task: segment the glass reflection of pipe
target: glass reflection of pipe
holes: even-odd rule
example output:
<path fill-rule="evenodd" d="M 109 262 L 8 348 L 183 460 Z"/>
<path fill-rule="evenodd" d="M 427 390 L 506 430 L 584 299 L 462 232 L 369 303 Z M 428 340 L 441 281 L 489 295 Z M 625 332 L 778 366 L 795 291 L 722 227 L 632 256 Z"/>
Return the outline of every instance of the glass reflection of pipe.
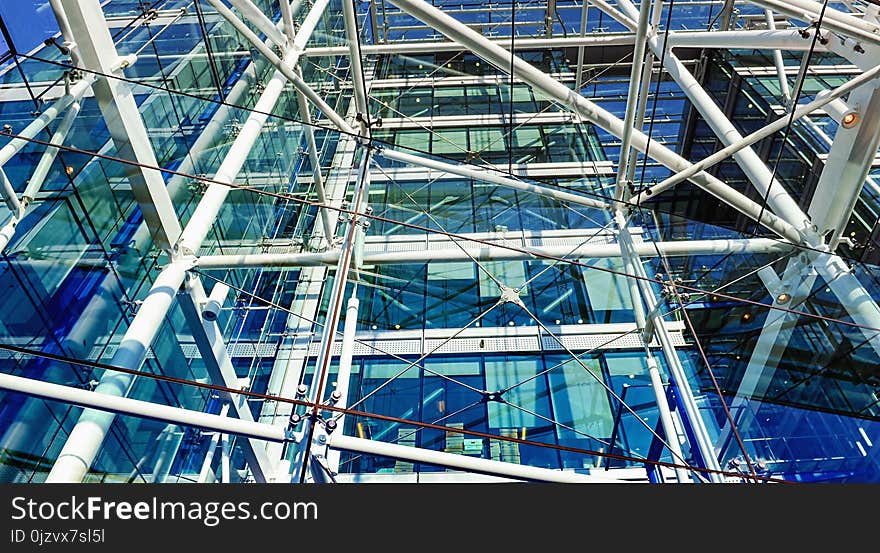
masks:
<path fill-rule="evenodd" d="M 393 430 L 397 429 L 401 424 L 397 422 L 393 422 L 387 427 L 371 438 L 374 440 L 380 441 L 386 435 Z M 423 407 L 435 399 L 436 399 L 446 390 L 443 388 L 438 388 L 438 389 L 430 393 L 423 399 L 422 404 Z M 415 408 L 411 407 L 398 417 L 401 418 L 408 419 L 413 416 Z"/>

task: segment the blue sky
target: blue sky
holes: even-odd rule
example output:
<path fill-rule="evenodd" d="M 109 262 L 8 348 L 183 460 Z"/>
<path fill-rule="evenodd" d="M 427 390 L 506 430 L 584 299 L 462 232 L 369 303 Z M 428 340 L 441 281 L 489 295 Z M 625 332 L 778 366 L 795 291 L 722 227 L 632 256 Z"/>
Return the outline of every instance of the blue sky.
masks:
<path fill-rule="evenodd" d="M 28 52 L 46 38 L 57 32 L 57 26 L 47 0 L 0 0 L 0 12 L 9 30 L 11 37 L 19 51 Z M 9 48 L 0 36 L 0 53 L 5 52 Z"/>

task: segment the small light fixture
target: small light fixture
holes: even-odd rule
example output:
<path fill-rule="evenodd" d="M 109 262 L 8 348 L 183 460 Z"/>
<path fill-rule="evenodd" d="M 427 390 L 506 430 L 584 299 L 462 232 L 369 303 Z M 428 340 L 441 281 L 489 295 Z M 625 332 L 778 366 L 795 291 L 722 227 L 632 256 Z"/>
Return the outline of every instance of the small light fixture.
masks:
<path fill-rule="evenodd" d="M 399 330 L 401 328 L 400 324 L 395 324 L 394 326 L 395 330 Z"/>
<path fill-rule="evenodd" d="M 514 326 L 515 324 L 515 322 L 513 321 L 509 321 L 509 326 Z"/>
<path fill-rule="evenodd" d="M 751 313 L 747 312 L 741 316 L 741 320 L 744 322 L 746 322 L 750 321 L 752 317 Z"/>
<path fill-rule="evenodd" d="M 776 298 L 778 303 L 783 304 L 788 302 L 791 298 L 790 294 L 786 293 L 781 293 Z"/>
<path fill-rule="evenodd" d="M 859 120 L 859 116 L 857 112 L 848 112 L 842 117 L 841 124 L 844 128 L 848 129 L 853 127 L 857 124 Z"/>

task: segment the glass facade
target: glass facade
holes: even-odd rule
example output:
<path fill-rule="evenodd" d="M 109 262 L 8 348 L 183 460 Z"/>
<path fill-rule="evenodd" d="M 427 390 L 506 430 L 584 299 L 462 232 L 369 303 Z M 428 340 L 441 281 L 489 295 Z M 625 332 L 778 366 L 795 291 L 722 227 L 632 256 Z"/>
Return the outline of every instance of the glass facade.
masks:
<path fill-rule="evenodd" d="M 611 12 L 578 1 L 467 3 L 376 0 L 354 3 L 355 25 L 346 24 L 344 0 L 292 2 L 292 30 L 278 1 L 140 1 L 62 2 L 65 23 L 47 2 L 0 3 L 0 177 L 6 206 L 0 215 L 0 377 L 0 418 L 0 481 L 177 482 L 373 482 L 508 479 L 662 482 L 880 482 L 880 157 L 879 95 L 862 86 L 706 170 L 723 188 L 708 192 L 699 177 L 654 194 L 652 188 L 683 169 L 669 160 L 696 163 L 866 72 L 880 43 L 837 48 L 838 34 L 811 43 L 809 23 L 778 13 L 769 31 L 763 7 L 739 2 L 684 0 L 663 6 L 648 34 L 648 72 L 633 71 L 634 6 L 624 1 Z M 91 400 L 102 393 L 176 409 L 163 415 L 103 409 Z M 480 35 L 467 45 L 422 12 L 435 8 Z M 282 432 L 271 441 L 223 426 L 235 418 Z M 831 5 L 879 28 L 876 7 L 855 2 Z M 624 119 L 637 111 L 633 156 L 622 156 Z M 491 49 L 500 47 L 531 67 L 532 74 L 492 60 Z M 755 223 L 755 212 L 773 213 L 796 233 Z M 187 424 L 178 417 L 194 412 L 212 415 L 211 423 Z M 858 115 L 850 127 L 835 114 L 845 107 Z M 759 44 L 769 32 L 787 49 Z M 630 96 L 631 81 L 645 78 L 640 94 Z M 57 385 L 40 393 L 31 382 Z M 26 33 L 21 21 L 40 21 Z"/>

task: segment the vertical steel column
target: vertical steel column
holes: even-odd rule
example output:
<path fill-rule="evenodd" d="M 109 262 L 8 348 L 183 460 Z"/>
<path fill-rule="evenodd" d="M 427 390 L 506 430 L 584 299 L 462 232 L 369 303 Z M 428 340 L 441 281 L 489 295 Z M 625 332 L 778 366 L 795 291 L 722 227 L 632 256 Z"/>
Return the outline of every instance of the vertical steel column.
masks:
<path fill-rule="evenodd" d="M 646 53 L 646 58 L 643 64 L 643 72 L 640 78 L 639 104 L 636 110 L 636 120 L 634 124 L 635 130 L 640 131 L 644 128 L 644 123 L 652 80 L 654 60 L 654 54 L 649 48 Z M 659 32 L 659 25 L 662 12 L 662 0 L 654 0 L 649 34 L 655 34 Z M 637 157 L 634 151 L 632 154 L 632 161 L 629 166 L 626 176 L 626 180 L 630 182 L 634 181 L 637 164 L 636 161 Z M 662 78 L 662 68 L 661 68 L 658 81 Z M 670 37 L 666 34 L 666 41 Z"/>
<path fill-rule="evenodd" d="M 658 303 L 648 281 L 648 276 L 645 271 L 637 256 L 633 254 L 631 268 L 641 291 L 641 295 L 653 324 L 654 331 L 660 343 L 667 361 L 671 375 L 676 382 L 686 417 L 692 428 L 697 444 L 691 444 L 698 449 L 709 470 L 720 470 L 711 439 L 692 392 L 684 370 L 665 324 L 661 312 L 657 309 Z M 623 254 L 623 247 L 635 252 L 622 214 L 618 211 L 615 215 L 619 228 L 624 230 L 620 233 L 621 242 L 627 242 L 628 245 L 620 247 Z M 721 476 L 712 472 L 709 476 L 710 480 L 717 483 L 722 481 Z M 673 437 L 667 435 L 667 441 L 672 445 Z"/>
<path fill-rule="evenodd" d="M 359 301 L 356 297 L 356 287 L 347 303 L 336 384 L 336 391 L 338 395 L 334 404 L 339 407 L 346 407 L 348 403 L 348 395 L 350 379 L 359 311 Z M 339 451 L 331 449 L 327 455 L 328 468 L 334 473 L 338 473 L 340 457 Z M 336 418 L 337 427 L 342 431 L 346 418 L 342 415 Z"/>
<path fill-rule="evenodd" d="M 363 68 L 360 56 L 358 27 L 354 4 L 354 0 L 341 0 L 343 12 L 346 36 L 348 43 L 350 63 L 350 70 L 352 81 L 353 95 L 357 111 L 361 116 L 361 134 L 367 137 L 369 131 L 367 125 L 369 118 L 366 90 L 366 85 L 363 78 Z"/>
<path fill-rule="evenodd" d="M 646 318 L 643 304 L 649 304 L 646 289 L 640 285 L 640 279 L 628 277 L 627 281 L 637 326 L 645 347 L 649 376 L 657 405 L 660 420 L 674 463 L 681 464 L 684 458 L 678 438 L 678 432 L 674 425 L 665 387 L 662 382 L 657 363 L 648 347 L 652 336 L 645 336 Z M 639 275 L 637 266 L 642 267 L 641 259 L 635 250 L 628 226 L 628 222 L 620 210 L 616 210 L 614 215 L 618 228 L 618 243 L 626 274 Z M 680 467 L 675 467 L 676 478 L 681 483 L 686 483 L 691 481 L 688 471 Z M 651 314 L 653 327 L 663 326 L 663 320 L 653 308 Z M 664 347 L 666 357 L 677 356 L 675 351 L 670 352 Z M 661 330 L 655 328 L 655 333 L 665 332 L 665 327 Z M 698 443 L 691 445 L 700 447 Z M 702 424 L 701 418 L 697 424 Z"/>
<path fill-rule="evenodd" d="M 585 47 L 580 45 L 578 49 L 577 66 L 575 74 L 575 84 L 574 89 L 578 94 L 583 86 L 583 66 Z M 586 34 L 589 2 L 588 0 L 582 0 L 582 4 L 580 28 L 580 37 L 584 38 Z"/>
<path fill-rule="evenodd" d="M 373 150 L 367 146 L 361 146 L 363 153 L 352 198 L 349 225 L 342 245 L 330 296 L 321 337 L 321 347 L 315 364 L 314 375 L 308 397 L 310 401 L 315 404 L 307 421 L 306 439 L 301 443 L 292 467 L 295 478 L 298 471 L 304 479 L 310 449 L 326 446 L 328 432 L 317 428 L 320 411 L 319 403 L 324 400 L 323 395 L 332 357 L 332 350 L 335 340 L 350 270 L 354 261 L 354 252 L 358 237 L 363 231 L 358 215 L 368 199 L 369 181 L 369 166 Z"/>
<path fill-rule="evenodd" d="M 640 80 L 642 76 L 642 70 L 646 47 L 646 40 L 649 23 L 650 7 L 650 0 L 641 0 L 638 15 L 638 21 L 634 46 L 630 79 L 628 87 L 626 110 L 623 125 L 623 133 L 616 176 L 616 183 L 615 198 L 619 200 L 625 198 L 627 191 L 627 176 L 631 162 L 631 141 L 637 114 L 637 110 L 640 104 L 639 100 Z"/>
<path fill-rule="evenodd" d="M 302 128 L 305 135 L 312 172 L 313 181 L 319 202 L 323 205 L 328 205 L 329 201 L 325 187 L 322 172 L 322 167 L 315 138 L 311 110 L 304 94 L 296 89 L 296 94 L 300 116 L 302 120 Z M 335 236 L 333 217 L 327 208 L 321 207 L 320 212 L 325 239 L 328 247 L 332 247 Z"/>

